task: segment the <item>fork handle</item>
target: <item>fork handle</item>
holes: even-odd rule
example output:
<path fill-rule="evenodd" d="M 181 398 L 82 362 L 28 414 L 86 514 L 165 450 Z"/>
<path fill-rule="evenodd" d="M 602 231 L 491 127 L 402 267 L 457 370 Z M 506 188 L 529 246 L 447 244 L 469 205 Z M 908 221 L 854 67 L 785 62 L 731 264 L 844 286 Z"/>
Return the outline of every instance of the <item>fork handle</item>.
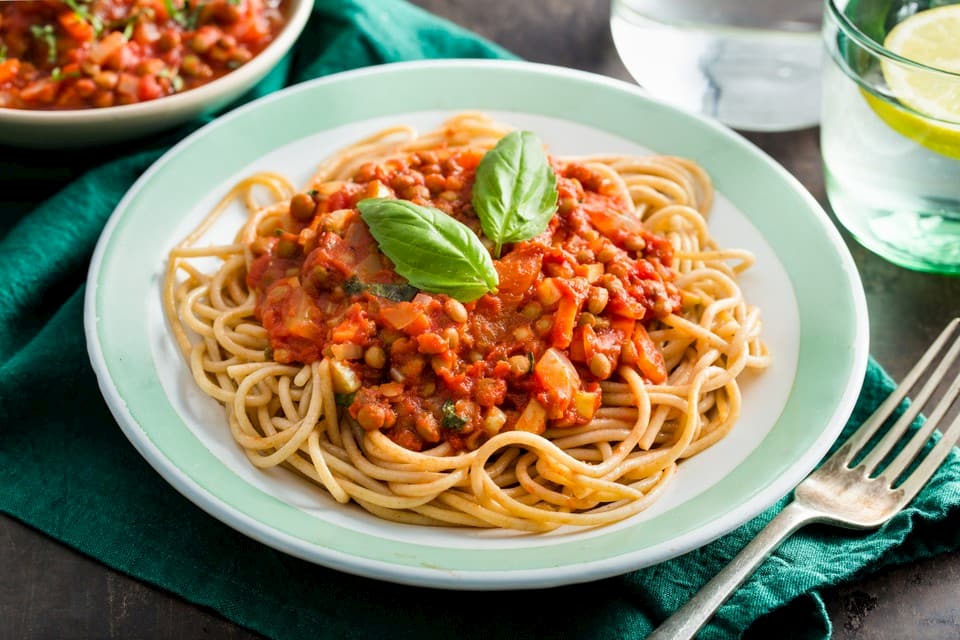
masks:
<path fill-rule="evenodd" d="M 796 502 L 791 502 L 761 530 L 759 534 L 723 569 L 712 579 L 700 589 L 698 593 L 648 636 L 647 640 L 689 640 L 711 619 L 716 611 L 729 597 L 786 538 L 802 526 L 819 519 L 818 513 Z"/>

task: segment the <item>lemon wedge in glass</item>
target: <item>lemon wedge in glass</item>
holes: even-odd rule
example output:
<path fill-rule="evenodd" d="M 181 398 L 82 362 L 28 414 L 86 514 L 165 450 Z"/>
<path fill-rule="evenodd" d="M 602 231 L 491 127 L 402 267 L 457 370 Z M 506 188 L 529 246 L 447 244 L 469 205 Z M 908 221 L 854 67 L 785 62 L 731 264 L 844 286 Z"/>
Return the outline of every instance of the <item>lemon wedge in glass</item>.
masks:
<path fill-rule="evenodd" d="M 890 90 L 907 109 L 864 91 L 868 104 L 886 124 L 901 134 L 934 151 L 950 157 L 960 159 L 960 3 L 922 11 L 899 23 L 885 38 L 884 48 L 907 59 L 943 73 L 886 59 L 882 60 L 882 72 Z"/>

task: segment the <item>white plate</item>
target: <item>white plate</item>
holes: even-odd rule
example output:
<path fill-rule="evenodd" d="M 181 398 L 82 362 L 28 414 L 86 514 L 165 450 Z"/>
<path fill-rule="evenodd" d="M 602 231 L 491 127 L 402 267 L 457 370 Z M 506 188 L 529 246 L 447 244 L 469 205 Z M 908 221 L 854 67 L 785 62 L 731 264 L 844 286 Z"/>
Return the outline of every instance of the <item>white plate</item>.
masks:
<path fill-rule="evenodd" d="M 105 228 L 91 266 L 86 299 L 87 345 L 104 394 L 121 427 L 145 458 L 175 487 L 216 517 L 266 544 L 315 562 L 370 577 L 429 586 L 483 589 L 547 586 L 597 579 L 661 561 L 703 544 L 734 528 L 788 492 L 817 462 L 844 425 L 862 381 L 867 357 L 866 311 L 861 284 L 846 249 L 824 213 L 787 173 L 741 138 L 723 128 L 650 100 L 632 86 L 585 74 L 525 63 L 446 61 L 392 65 L 338 75 L 289 89 L 232 113 L 192 135 L 158 161 L 128 193 Z M 455 111 L 480 108 L 507 124 L 535 131 L 556 155 L 663 152 L 692 158 L 709 170 L 719 191 L 710 219 L 711 232 L 722 246 L 750 249 L 758 262 L 740 281 L 746 298 L 763 310 L 765 339 L 775 360 L 771 369 L 743 380 L 743 415 L 729 436 L 699 456 L 684 462 L 664 496 L 650 509 L 619 524 L 588 530 L 567 528 L 548 534 L 419 527 L 384 522 L 353 506 L 342 506 L 289 470 L 255 470 L 228 433 L 222 407 L 197 389 L 168 331 L 160 308 L 160 282 L 166 254 L 237 180 L 259 170 L 277 171 L 304 185 L 321 157 L 374 131 L 399 122 L 430 130 Z M 225 239 L 231 237 L 244 217 L 239 210 L 210 233 Z M 443 92 L 413 91 L 410 87 L 443 87 Z"/>

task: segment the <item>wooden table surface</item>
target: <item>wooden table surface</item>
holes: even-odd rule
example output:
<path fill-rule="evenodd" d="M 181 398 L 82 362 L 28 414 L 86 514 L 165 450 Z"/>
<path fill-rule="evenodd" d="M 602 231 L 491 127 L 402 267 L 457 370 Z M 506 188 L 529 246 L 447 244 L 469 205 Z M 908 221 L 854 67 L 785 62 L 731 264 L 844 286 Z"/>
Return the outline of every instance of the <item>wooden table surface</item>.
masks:
<path fill-rule="evenodd" d="M 252 638 L 257 636 L 179 598 L 126 577 L 68 549 L 12 519 L 0 516 L 0 638 Z M 584 69 L 623 79 L 630 79 L 616 55 L 609 33 L 609 0 L 415 0 L 419 5 L 490 38 L 528 60 Z M 960 602 L 957 597 L 960 580 L 960 552 L 887 570 L 825 592 L 835 638 L 880 640 L 960 638 Z M 910 272 L 894 266 L 868 252 L 844 235 L 863 280 L 869 308 L 871 354 L 898 380 L 950 318 L 960 313 L 960 279 Z M 817 129 L 789 133 L 746 136 L 785 166 L 826 206 Z"/>

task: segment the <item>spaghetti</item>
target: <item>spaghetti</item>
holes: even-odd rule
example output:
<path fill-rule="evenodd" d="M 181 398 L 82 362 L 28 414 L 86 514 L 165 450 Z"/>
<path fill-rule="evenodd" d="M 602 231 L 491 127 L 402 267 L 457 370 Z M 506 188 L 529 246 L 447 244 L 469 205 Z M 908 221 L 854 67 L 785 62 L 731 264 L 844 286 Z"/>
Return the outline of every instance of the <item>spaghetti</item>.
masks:
<path fill-rule="evenodd" d="M 495 263 L 499 289 L 469 301 L 412 288 L 381 250 L 357 209 L 369 198 L 397 198 L 444 213 L 468 228 L 496 255 L 472 205 L 478 164 L 510 131 L 480 113 L 455 116 L 438 129 L 421 135 L 408 127 L 393 127 L 357 142 L 322 163 L 302 194 L 281 176 L 262 172 L 236 185 L 198 227 L 170 252 L 163 288 L 163 309 L 199 388 L 224 405 L 231 434 L 255 467 L 286 465 L 322 487 L 339 503 L 354 502 L 379 517 L 407 523 L 546 531 L 562 525 L 599 526 L 630 517 L 656 501 L 681 461 L 716 443 L 731 430 L 740 412 L 739 375 L 769 365 L 758 310 L 745 302 L 736 278 L 754 262 L 747 251 L 718 248 L 705 222 L 713 198 L 709 176 L 692 161 L 667 156 L 550 158 L 558 195 L 547 228 L 533 238 L 507 244 Z M 233 201 L 243 199 L 250 216 L 232 244 L 205 248 L 196 245 Z M 210 274 L 197 262 L 212 258 L 221 264 Z M 274 202 L 263 206 L 256 198 L 265 191 Z"/>

